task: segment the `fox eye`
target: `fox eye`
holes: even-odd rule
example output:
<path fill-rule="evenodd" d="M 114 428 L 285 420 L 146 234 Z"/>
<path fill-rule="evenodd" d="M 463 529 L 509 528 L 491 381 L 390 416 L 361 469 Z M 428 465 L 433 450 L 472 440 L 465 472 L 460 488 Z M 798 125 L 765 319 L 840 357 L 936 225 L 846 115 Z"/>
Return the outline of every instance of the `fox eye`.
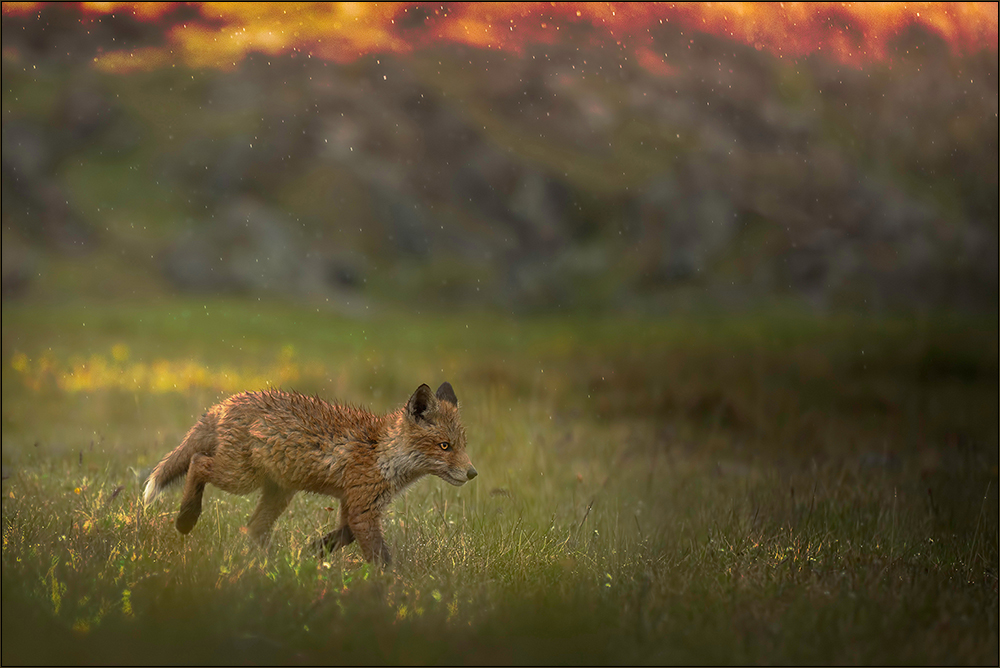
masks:
<path fill-rule="evenodd" d="M 439 442 L 439 447 L 443 450 L 447 451 L 451 448 L 451 444 L 448 442 L 441 442 L 440 444 Z"/>

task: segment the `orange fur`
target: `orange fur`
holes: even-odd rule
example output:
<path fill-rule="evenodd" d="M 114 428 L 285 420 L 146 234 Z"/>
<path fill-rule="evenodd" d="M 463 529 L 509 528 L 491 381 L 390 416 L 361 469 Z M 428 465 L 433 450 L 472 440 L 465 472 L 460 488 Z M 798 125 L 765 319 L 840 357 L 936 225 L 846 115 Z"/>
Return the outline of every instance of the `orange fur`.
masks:
<path fill-rule="evenodd" d="M 273 390 L 238 394 L 209 409 L 191 429 L 179 446 L 158 463 L 148 479 L 143 498 L 147 505 L 166 484 L 187 475 L 176 525 L 181 534 L 190 532 L 200 515 L 204 488 L 208 483 L 233 494 L 246 494 L 262 488 L 260 500 L 248 523 L 249 534 L 262 546 L 268 543 L 273 524 L 299 490 L 334 496 L 340 500 L 340 526 L 314 543 L 319 550 L 335 550 L 357 540 L 366 559 L 387 564 L 392 561 L 382 533 L 381 518 L 391 499 L 424 475 L 433 474 L 458 487 L 478 475 L 466 451 L 466 438 L 452 386 L 445 382 L 434 395 L 426 384 L 419 387 L 403 407 L 385 415 L 376 415 L 358 407 L 330 404 L 318 398 Z"/>

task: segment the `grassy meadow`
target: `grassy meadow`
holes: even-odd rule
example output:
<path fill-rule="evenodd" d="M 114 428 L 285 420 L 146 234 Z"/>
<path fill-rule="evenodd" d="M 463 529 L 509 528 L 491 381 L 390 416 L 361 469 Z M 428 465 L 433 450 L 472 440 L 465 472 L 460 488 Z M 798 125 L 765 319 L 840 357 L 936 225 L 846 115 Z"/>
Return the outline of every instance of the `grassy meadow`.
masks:
<path fill-rule="evenodd" d="M 354 321 L 283 303 L 171 300 L 118 305 L 81 301 L 57 305 L 4 303 L 2 358 L 2 660 L 4 664 L 217 663 L 422 664 L 427 663 L 996 664 L 998 652 L 998 333 L 997 318 L 821 316 L 782 311 L 721 317 L 707 314 L 671 319 L 565 316 L 513 320 L 486 314 L 402 316 L 385 313 Z M 390 411 L 424 382 L 434 387 L 446 379 L 456 387 L 478 478 L 460 489 L 427 477 L 394 503 L 385 530 L 396 564 L 386 573 L 369 568 L 354 545 L 321 561 L 306 548 L 337 519 L 335 499 L 300 494 L 278 522 L 268 552 L 252 547 L 242 529 L 256 500 L 207 489 L 204 514 L 189 537 L 173 529 L 180 489 L 170 488 L 145 512 L 139 500 L 143 478 L 210 404 L 239 391 L 274 385 Z"/>

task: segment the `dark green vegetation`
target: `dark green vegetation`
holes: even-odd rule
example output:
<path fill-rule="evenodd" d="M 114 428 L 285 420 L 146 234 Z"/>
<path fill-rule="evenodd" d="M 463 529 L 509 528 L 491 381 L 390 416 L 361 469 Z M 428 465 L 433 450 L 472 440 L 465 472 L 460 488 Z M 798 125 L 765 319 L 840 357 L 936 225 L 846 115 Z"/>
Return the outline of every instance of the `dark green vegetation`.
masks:
<path fill-rule="evenodd" d="M 724 320 L 703 316 L 680 320 L 384 316 L 356 322 L 283 305 L 169 300 L 141 306 L 3 305 L 3 663 L 509 663 L 992 663 L 998 653 L 998 333 L 996 319 L 818 318 L 779 312 Z M 188 538 L 173 530 L 178 494 L 172 489 L 144 513 L 138 503 L 142 478 L 208 405 L 231 392 L 267 382 L 386 410 L 403 401 L 420 382 L 452 381 L 462 402 L 470 453 L 481 475 L 461 490 L 428 478 L 395 503 L 387 530 L 398 564 L 392 572 L 374 573 L 351 547 L 323 563 L 303 550 L 337 517 L 330 499 L 301 495 L 278 523 L 270 552 L 257 552 L 241 532 L 255 499 L 209 490 L 201 522 Z"/>
<path fill-rule="evenodd" d="M 919 30 L 899 36 L 890 59 L 860 68 L 839 65 L 821 55 L 794 60 L 690 31 L 668 20 L 648 35 L 674 73 L 658 76 L 639 66 L 629 47 L 583 38 L 529 47 L 522 55 L 446 45 L 418 50 L 406 57 L 371 55 L 343 65 L 295 52 L 272 56 L 255 53 L 225 71 L 175 63 L 149 71 L 105 72 L 93 66 L 100 55 L 164 39 L 161 31 L 130 20 L 127 12 L 82 25 L 74 8 L 55 4 L 33 16 L 3 18 L 3 293 L 18 298 L 63 298 L 68 292 L 141 299 L 151 292 L 251 295 L 333 305 L 350 315 L 373 303 L 488 307 L 521 313 L 628 311 L 658 315 L 679 301 L 755 305 L 776 297 L 799 299 L 816 306 L 871 311 L 936 308 L 997 312 L 998 135 L 996 50 L 956 55 L 934 34 Z"/>

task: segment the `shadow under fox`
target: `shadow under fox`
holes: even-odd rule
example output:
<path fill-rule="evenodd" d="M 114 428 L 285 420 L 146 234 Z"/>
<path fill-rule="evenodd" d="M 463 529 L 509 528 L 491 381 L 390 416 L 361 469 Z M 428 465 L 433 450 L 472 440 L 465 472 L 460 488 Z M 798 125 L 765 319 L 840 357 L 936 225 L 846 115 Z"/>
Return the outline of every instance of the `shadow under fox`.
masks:
<path fill-rule="evenodd" d="M 237 394 L 210 408 L 190 430 L 181 443 L 155 466 L 144 489 L 144 503 L 149 504 L 165 486 L 187 474 L 175 527 L 184 535 L 193 529 L 201 512 L 204 487 L 208 483 L 233 494 L 247 494 L 261 487 L 262 495 L 247 525 L 250 536 L 263 546 L 267 544 L 274 523 L 299 490 L 328 495 L 340 500 L 340 526 L 315 542 L 317 550 L 335 550 L 357 540 L 366 560 L 391 563 L 380 520 L 391 499 L 427 473 L 435 475 L 458 487 L 478 475 L 466 451 L 466 435 L 459 416 L 458 401 L 450 383 L 444 382 L 434 394 L 426 384 L 420 385 L 403 407 L 385 415 L 377 415 L 357 407 L 330 404 L 318 398 L 273 390 Z"/>

